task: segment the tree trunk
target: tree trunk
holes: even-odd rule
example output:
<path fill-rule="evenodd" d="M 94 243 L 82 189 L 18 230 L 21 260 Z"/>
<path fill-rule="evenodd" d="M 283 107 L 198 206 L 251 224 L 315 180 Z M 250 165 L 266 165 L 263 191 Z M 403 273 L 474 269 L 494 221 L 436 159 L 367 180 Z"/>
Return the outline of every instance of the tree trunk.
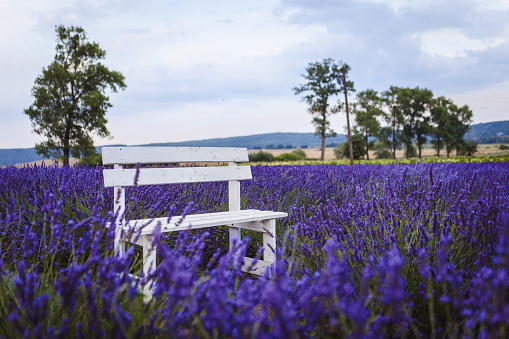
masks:
<path fill-rule="evenodd" d="M 68 118 L 66 129 L 64 133 L 63 148 L 63 159 L 62 157 L 63 166 L 67 166 L 69 165 L 70 147 L 70 141 L 69 143 L 70 137 L 70 133 L 71 127 Z"/>
<path fill-rule="evenodd" d="M 392 132 L 392 136 L 393 148 L 392 146 L 393 159 L 396 159 L 396 131 L 395 122 L 393 119 Z"/>
<path fill-rule="evenodd" d="M 407 144 L 406 147 L 406 159 L 409 159 L 409 153 L 411 145 L 412 144 Z"/>
<path fill-rule="evenodd" d="M 69 166 L 69 163 L 70 149 L 69 145 L 65 145 L 63 149 L 63 156 L 62 160 L 63 162 L 63 166 Z"/>
<path fill-rule="evenodd" d="M 346 113 L 347 121 L 348 137 L 348 141 L 350 160 L 350 165 L 354 165 L 353 156 L 353 149 L 352 142 L 350 125 L 349 118 L 349 110 L 347 96 L 346 72 L 344 69 L 343 72 L 343 84 L 345 97 Z"/>
<path fill-rule="evenodd" d="M 369 146 L 368 139 L 368 135 L 366 132 L 365 139 L 365 143 L 366 155 L 368 161 L 369 159 Z"/>
<path fill-rule="evenodd" d="M 421 156 L 422 151 L 421 153 L 422 148 L 422 144 L 418 144 L 419 154 L 419 159 L 423 158 Z"/>
<path fill-rule="evenodd" d="M 321 161 L 324 161 L 325 143 L 325 135 L 326 134 L 322 133 L 321 146 Z"/>

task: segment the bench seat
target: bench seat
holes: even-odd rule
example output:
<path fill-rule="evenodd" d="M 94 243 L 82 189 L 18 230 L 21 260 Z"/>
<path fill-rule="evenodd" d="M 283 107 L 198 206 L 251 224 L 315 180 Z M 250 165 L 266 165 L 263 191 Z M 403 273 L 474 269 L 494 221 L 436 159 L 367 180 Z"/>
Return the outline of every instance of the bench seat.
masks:
<path fill-rule="evenodd" d="M 152 234 L 156 226 L 160 225 L 162 233 L 219 226 L 233 226 L 244 229 L 267 233 L 267 231 L 264 227 L 263 221 L 284 217 L 289 214 L 282 212 L 251 210 L 241 210 L 239 211 L 232 211 L 197 214 L 188 215 L 183 218 L 182 216 L 173 216 L 168 223 L 168 218 L 137 219 L 128 222 L 123 226 L 125 231 L 134 228 L 135 233 L 142 235 Z"/>

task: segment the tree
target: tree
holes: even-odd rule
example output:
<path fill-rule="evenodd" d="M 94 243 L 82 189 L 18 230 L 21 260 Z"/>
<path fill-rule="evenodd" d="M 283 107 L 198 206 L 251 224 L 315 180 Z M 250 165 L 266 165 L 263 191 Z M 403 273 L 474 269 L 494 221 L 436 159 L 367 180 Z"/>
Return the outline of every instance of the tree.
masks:
<path fill-rule="evenodd" d="M 472 123 L 473 113 L 467 105 L 460 107 L 456 106 L 456 110 L 453 112 L 457 118 L 456 123 L 453 127 L 453 133 L 455 137 L 456 156 L 458 156 L 459 149 L 463 147 L 465 143 L 464 137 L 466 133 L 470 130 L 470 124 Z"/>
<path fill-rule="evenodd" d="M 106 125 L 107 121 L 105 115 L 108 108 L 113 106 L 109 103 L 109 97 L 105 95 L 106 88 L 110 88 L 114 93 L 119 88 L 125 90 L 124 77 L 119 71 L 112 71 L 97 61 L 105 58 L 106 53 L 96 42 L 88 43 L 85 31 L 80 27 L 72 26 L 68 28 L 61 25 L 56 27 L 57 38 L 56 53 L 54 60 L 36 79 L 32 91 L 35 101 L 24 113 L 30 117 L 34 131 L 48 139 L 35 145 L 36 152 L 43 155 L 62 159 L 64 165 L 68 165 L 70 155 L 77 157 L 89 157 L 95 154 L 91 133 L 95 133 L 102 138 L 110 135 Z"/>
<path fill-rule="evenodd" d="M 398 91 L 397 100 L 405 120 L 402 132 L 402 137 L 404 144 L 405 142 L 407 158 L 410 153 L 410 148 L 414 139 L 416 140 L 418 148 L 418 156 L 421 157 L 422 153 L 422 147 L 427 140 L 427 136 L 430 132 L 429 117 L 428 113 L 433 99 L 433 94 L 430 90 L 417 87 L 413 89 L 407 88 L 403 88 Z"/>
<path fill-rule="evenodd" d="M 398 105 L 397 96 L 400 88 L 392 86 L 387 90 L 382 93 L 383 102 L 387 108 L 387 112 L 384 114 L 384 118 L 389 127 L 381 129 L 381 137 L 384 143 L 388 145 L 393 155 L 393 158 L 396 159 L 396 150 L 401 144 L 401 133 L 404 122 L 404 118 L 399 103 Z"/>
<path fill-rule="evenodd" d="M 302 75 L 308 82 L 292 89 L 296 95 L 306 92 L 308 94 L 303 97 L 303 101 L 307 102 L 310 106 L 307 111 L 315 116 L 312 121 L 316 127 L 315 134 L 321 135 L 321 160 L 324 161 L 325 145 L 325 137 L 336 137 L 336 133 L 331 129 L 329 119 L 330 115 L 334 114 L 340 111 L 341 105 L 339 101 L 337 105 L 331 105 L 329 101 L 343 89 L 340 81 L 341 77 L 340 69 L 348 65 L 342 63 L 341 60 L 338 65 L 334 60 L 329 58 L 319 62 L 310 63 L 306 69 L 307 75 Z"/>
<path fill-rule="evenodd" d="M 389 159 L 393 157 L 393 155 L 391 151 L 387 146 L 388 145 L 382 142 L 377 142 L 374 146 L 376 159 Z"/>
<path fill-rule="evenodd" d="M 472 112 L 467 105 L 459 107 L 452 102 L 453 101 L 444 97 L 440 97 L 433 100 L 433 103 L 430 111 L 431 113 L 431 121 L 433 125 L 431 129 L 431 133 L 433 136 L 432 142 L 439 156 L 441 148 L 445 146 L 447 154 L 448 158 L 451 152 L 455 147 L 457 154 L 465 145 L 464 135 L 469 131 L 472 116 Z M 471 150 L 473 148 L 469 146 Z"/>
<path fill-rule="evenodd" d="M 441 156 L 440 155 L 440 151 L 444 146 L 444 139 L 448 139 L 450 131 L 449 127 L 450 115 L 450 108 L 452 104 L 452 101 L 442 96 L 433 100 L 432 107 L 430 111 L 431 115 L 431 121 L 433 125 L 431 129 L 432 140 L 431 141 L 434 146 L 437 153 L 437 157 Z"/>
<path fill-rule="evenodd" d="M 397 101 L 398 107 L 401 111 L 402 116 L 404 120 L 401 133 L 401 140 L 405 146 L 405 155 L 408 160 L 411 154 L 411 147 L 413 147 L 412 143 L 414 138 L 414 131 L 412 127 L 411 121 L 412 113 L 412 92 L 410 88 L 400 88 L 397 93 Z"/>
<path fill-rule="evenodd" d="M 429 113 L 432 103 L 433 98 L 433 94 L 431 90 L 427 89 L 421 89 L 418 87 L 412 89 L 413 98 L 412 103 L 412 113 L 411 120 L 413 125 L 413 129 L 418 149 L 418 157 L 421 158 L 422 156 L 422 146 L 427 142 L 427 136 L 431 131 Z"/>
<path fill-rule="evenodd" d="M 350 67 L 345 63 L 340 70 L 343 76 L 342 77 L 343 82 L 342 82 L 345 99 L 345 105 L 347 122 L 348 140 L 349 153 L 350 161 L 350 165 L 354 164 L 353 148 L 351 131 L 349 119 L 348 95 L 347 90 L 349 89 L 355 91 L 353 87 L 353 81 L 347 81 L 347 74 L 350 70 Z"/>
<path fill-rule="evenodd" d="M 471 156 L 478 151 L 477 146 L 478 148 L 478 144 L 477 142 L 473 140 L 468 140 L 470 141 L 465 141 L 462 145 L 459 150 L 460 155 L 464 155 Z"/>
<path fill-rule="evenodd" d="M 365 152 L 367 156 L 367 160 L 369 160 L 369 145 L 370 147 L 369 137 L 376 136 L 379 134 L 380 128 L 380 124 L 376 117 L 383 115 L 381 107 L 382 101 L 377 92 L 371 89 L 370 89 L 357 93 L 358 101 L 352 112 L 355 116 L 356 127 L 364 139 Z"/>
<path fill-rule="evenodd" d="M 352 136 L 352 143 L 353 159 L 358 160 L 365 155 L 364 141 L 362 135 L 360 134 L 354 128 L 354 133 Z M 350 147 L 347 141 L 343 143 L 338 145 L 334 148 L 334 152 L 336 159 L 345 158 L 350 158 Z"/>
<path fill-rule="evenodd" d="M 459 107 L 451 102 L 449 106 L 449 113 L 447 117 L 446 129 L 445 130 L 446 132 L 443 137 L 443 140 L 447 155 L 447 158 L 449 158 L 451 152 L 456 148 L 456 157 L 459 151 L 465 144 L 464 136 L 470 128 L 470 124 L 472 119 L 473 114 L 467 105 Z"/>
<path fill-rule="evenodd" d="M 299 148 L 295 150 L 291 153 L 294 153 L 298 155 L 304 160 L 307 158 L 307 154 L 300 148 Z"/>

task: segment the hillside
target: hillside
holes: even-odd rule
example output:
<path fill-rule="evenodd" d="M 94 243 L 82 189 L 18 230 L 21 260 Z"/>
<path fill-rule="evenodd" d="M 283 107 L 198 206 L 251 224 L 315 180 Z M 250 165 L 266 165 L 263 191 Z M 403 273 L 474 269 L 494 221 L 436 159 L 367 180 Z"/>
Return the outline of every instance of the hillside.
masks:
<path fill-rule="evenodd" d="M 156 143 L 139 145 L 137 146 L 183 146 L 206 147 L 242 147 L 250 149 L 263 148 L 294 148 L 306 146 L 311 147 L 317 147 L 321 145 L 321 139 L 313 133 L 268 133 L 244 136 L 187 141 L 181 142 Z M 475 140 L 479 143 L 485 144 L 490 143 L 509 143 L 509 121 L 498 121 L 496 122 L 484 123 L 472 125 L 471 130 L 467 133 L 466 138 Z M 45 159 L 45 158 L 36 154 L 34 148 L 26 148 L 22 149 L 0 149 L 0 166 L 5 166 Z M 346 137 L 340 133 L 336 138 L 327 138 L 325 143 L 329 146 L 346 141 Z M 100 153 L 100 146 L 97 148 Z"/>
<path fill-rule="evenodd" d="M 313 147 L 321 145 L 321 138 L 313 133 L 269 133 L 265 134 L 260 134 L 245 136 L 199 140 L 180 142 L 174 142 L 139 145 L 142 146 L 183 146 L 206 147 L 244 147 L 249 149 L 264 148 L 291 148 L 296 148 L 304 146 Z M 346 137 L 339 133 L 338 136 L 334 138 L 326 138 L 326 144 L 336 144 L 346 141 Z"/>
<path fill-rule="evenodd" d="M 19 149 L 0 149 L 0 166 L 14 165 L 19 163 L 23 163 L 35 161 L 49 159 L 42 156 L 37 155 L 34 148 L 21 148 Z"/>
<path fill-rule="evenodd" d="M 470 140 L 470 139 L 475 140 L 479 143 L 483 144 L 488 143 L 509 143 L 509 120 L 504 121 L 499 121 L 495 122 L 483 123 L 472 125 L 470 131 L 466 134 L 465 139 Z"/>
<path fill-rule="evenodd" d="M 136 145 L 137 146 L 181 146 L 204 147 L 242 147 L 250 149 L 271 147 L 276 148 L 285 148 L 290 147 L 295 148 L 304 146 L 313 147 L 320 146 L 322 140 L 313 133 L 269 133 L 267 134 L 261 134 L 245 136 L 196 140 L 181 142 L 155 143 L 150 144 Z M 0 166 L 5 166 L 45 159 L 44 157 L 38 156 L 32 147 L 27 149 L 0 149 Z M 329 146 L 346 141 L 346 137 L 342 134 L 334 138 L 327 138 L 326 142 Z M 101 145 L 96 149 L 100 152 Z M 124 145 L 114 145 L 117 146 L 126 146 Z"/>

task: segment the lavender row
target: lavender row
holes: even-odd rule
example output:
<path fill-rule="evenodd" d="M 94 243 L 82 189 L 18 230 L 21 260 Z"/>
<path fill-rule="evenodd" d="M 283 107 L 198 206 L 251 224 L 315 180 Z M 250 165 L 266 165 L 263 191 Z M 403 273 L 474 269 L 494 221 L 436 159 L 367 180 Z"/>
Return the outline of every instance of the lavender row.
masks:
<path fill-rule="evenodd" d="M 125 273 L 138 273 L 140 266 L 139 252 L 132 247 L 124 257 L 112 257 L 113 230 L 106 227 L 117 217 L 111 213 L 112 191 L 102 187 L 102 168 L 66 168 L 0 169 L 0 335 L 63 337 L 70 336 L 159 336 L 176 335 L 186 337 L 318 337 L 340 335 L 355 336 L 505 336 L 509 317 L 509 195 L 509 164 L 430 164 L 387 166 L 253 166 L 253 180 L 241 183 L 242 208 L 258 208 L 289 212 L 290 216 L 278 223 L 278 261 L 276 274 L 255 279 L 239 273 L 239 253 L 260 254 L 261 239 L 251 232 L 235 251 L 227 251 L 227 230 L 223 228 L 166 235 L 157 242 L 160 266 L 155 274 L 157 284 L 153 301 L 145 306 Z M 135 187 L 127 192 L 128 218 L 159 217 L 175 214 L 219 211 L 227 209 L 227 185 L 219 183 L 176 185 L 151 188 Z"/>

